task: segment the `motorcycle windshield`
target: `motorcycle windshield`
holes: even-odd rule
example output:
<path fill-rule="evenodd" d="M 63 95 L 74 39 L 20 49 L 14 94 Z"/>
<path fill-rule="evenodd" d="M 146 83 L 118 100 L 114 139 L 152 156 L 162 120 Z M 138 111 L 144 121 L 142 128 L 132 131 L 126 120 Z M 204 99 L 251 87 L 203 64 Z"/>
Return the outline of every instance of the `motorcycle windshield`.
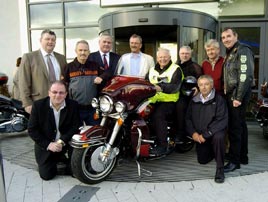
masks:
<path fill-rule="evenodd" d="M 101 94 L 104 94 L 109 96 L 115 101 L 113 102 L 119 101 L 124 102 L 127 106 L 128 110 L 130 110 L 134 109 L 141 104 L 141 102 L 155 95 L 156 91 L 156 90 L 153 84 L 143 78 L 137 77 L 120 75 L 116 75 L 115 77 L 111 79 L 108 85 L 102 90 Z"/>
<path fill-rule="evenodd" d="M 143 78 L 143 80 L 146 76 L 146 73 L 140 73 L 142 72 L 141 69 L 137 68 L 132 68 L 134 69 L 128 68 L 130 67 L 127 68 L 122 65 L 120 65 L 121 63 L 119 62 L 116 68 L 115 75 L 122 76 L 134 77 L 139 78 Z"/>

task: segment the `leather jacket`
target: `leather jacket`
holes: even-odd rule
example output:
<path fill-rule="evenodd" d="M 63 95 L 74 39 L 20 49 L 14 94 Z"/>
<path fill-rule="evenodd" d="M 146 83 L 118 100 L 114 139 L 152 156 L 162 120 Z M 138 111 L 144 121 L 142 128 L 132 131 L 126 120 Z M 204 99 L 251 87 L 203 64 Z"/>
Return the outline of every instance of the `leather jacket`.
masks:
<path fill-rule="evenodd" d="M 235 100 L 242 101 L 246 92 L 251 89 L 252 86 L 254 86 L 254 57 L 253 52 L 252 52 L 250 47 L 244 44 L 238 42 L 229 50 L 227 50 L 227 54 L 225 58 L 224 65 L 224 85 L 225 93 L 228 94 L 232 94 L 232 99 Z"/>

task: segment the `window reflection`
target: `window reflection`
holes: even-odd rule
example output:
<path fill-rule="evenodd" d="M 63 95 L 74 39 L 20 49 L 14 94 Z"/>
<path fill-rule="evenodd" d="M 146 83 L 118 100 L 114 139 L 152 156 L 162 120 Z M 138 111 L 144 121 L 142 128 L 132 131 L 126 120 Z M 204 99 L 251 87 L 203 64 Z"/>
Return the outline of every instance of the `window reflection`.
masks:
<path fill-rule="evenodd" d="M 182 33 L 183 39 L 182 44 L 190 46 L 192 49 L 192 60 L 200 64 L 206 56 L 205 54 L 204 47 L 205 42 L 209 39 L 215 37 L 215 34 L 209 31 L 197 28 L 187 27 L 183 27 L 183 35 Z"/>
<path fill-rule="evenodd" d="M 60 29 L 54 29 L 51 31 L 54 31 L 56 35 L 56 45 L 54 51 L 58 52 L 59 53 L 64 54 L 63 37 L 63 31 Z M 32 51 L 37 50 L 40 48 L 40 42 L 41 32 L 44 30 L 32 30 L 31 33 L 31 39 L 32 47 Z"/>
<path fill-rule="evenodd" d="M 82 1 L 65 3 L 65 20 L 66 25 L 72 25 L 76 24 L 83 25 L 88 25 L 88 23 L 97 22 L 100 16 L 108 12 L 110 12 L 116 10 L 115 8 L 105 9 L 99 7 L 99 1 L 94 0 L 96 1 Z"/>
<path fill-rule="evenodd" d="M 250 46 L 252 49 L 255 55 L 259 55 L 260 41 L 260 28 L 258 27 L 246 27 L 240 28 L 242 27 L 236 27 L 235 30 L 236 30 L 238 34 L 238 38 L 241 43 L 244 43 Z"/>
<path fill-rule="evenodd" d="M 84 40 L 88 41 L 90 48 L 90 52 L 92 52 L 97 51 L 99 47 L 98 44 L 98 27 L 91 27 L 89 28 L 78 28 L 66 29 L 66 57 L 69 59 L 67 60 L 72 59 L 76 57 L 75 48 L 76 43 L 80 40 Z"/>
<path fill-rule="evenodd" d="M 52 4 L 46 4 L 34 5 L 30 5 L 30 24 L 31 28 L 44 27 L 53 26 L 57 26 L 62 25 L 62 13 L 61 4 L 59 3 L 54 3 Z"/>

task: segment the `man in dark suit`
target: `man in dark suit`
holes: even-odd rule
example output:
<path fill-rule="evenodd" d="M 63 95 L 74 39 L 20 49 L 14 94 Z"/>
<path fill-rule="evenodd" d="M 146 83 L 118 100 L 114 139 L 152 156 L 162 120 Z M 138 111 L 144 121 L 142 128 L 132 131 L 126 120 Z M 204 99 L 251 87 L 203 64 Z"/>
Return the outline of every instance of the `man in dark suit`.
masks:
<path fill-rule="evenodd" d="M 90 54 L 88 60 L 94 61 L 100 65 L 101 71 L 99 77 L 96 78 L 95 81 L 96 84 L 100 84 L 99 86 L 99 90 L 101 90 L 112 77 L 114 75 L 118 61 L 119 61 L 120 57 L 118 54 L 111 52 L 112 46 L 112 36 L 108 34 L 102 34 L 99 38 L 99 51 L 91 53 Z"/>
<path fill-rule="evenodd" d="M 20 65 L 19 72 L 19 87 L 21 98 L 22 103 L 23 101 L 23 106 L 28 113 L 31 113 L 31 110 L 33 101 L 46 97 L 50 86 L 53 81 L 62 79 L 63 69 L 67 63 L 65 56 L 62 55 L 53 51 L 55 47 L 56 41 L 56 35 L 53 31 L 49 30 L 42 31 L 40 41 L 41 47 L 39 50 L 24 54 Z"/>
<path fill-rule="evenodd" d="M 74 134 L 78 133 L 79 123 L 80 123 L 78 110 L 78 106 L 77 102 L 72 100 L 66 99 L 67 93 L 67 89 L 65 85 L 62 81 L 55 81 L 51 86 L 49 92 L 48 91 L 49 96 L 40 100 L 33 102 L 33 105 L 28 126 L 28 132 L 30 137 L 34 140 L 35 144 L 35 156 L 39 171 L 40 177 L 45 180 L 49 180 L 53 178 L 57 175 L 58 171 L 57 166 L 58 162 L 63 162 L 67 165 L 66 169 L 70 168 L 69 165 L 69 160 L 65 155 L 68 151 L 68 157 L 70 157 L 71 153 L 71 148 L 68 144 Z"/>

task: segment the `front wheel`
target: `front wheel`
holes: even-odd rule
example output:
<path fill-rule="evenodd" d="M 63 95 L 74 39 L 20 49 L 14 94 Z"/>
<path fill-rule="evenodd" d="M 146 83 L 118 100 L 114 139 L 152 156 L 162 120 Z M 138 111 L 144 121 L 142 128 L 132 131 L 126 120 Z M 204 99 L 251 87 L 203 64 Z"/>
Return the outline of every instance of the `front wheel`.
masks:
<path fill-rule="evenodd" d="M 115 158 L 110 159 L 109 158 L 107 162 L 102 162 L 99 157 L 104 147 L 103 145 L 100 145 L 96 146 L 91 146 L 85 149 L 82 149 L 74 148 L 72 155 L 71 162 L 71 166 L 73 174 L 77 179 L 84 183 L 89 184 L 95 184 L 103 181 L 110 175 L 114 168 L 116 164 L 117 160 L 117 156 L 113 157 Z"/>

